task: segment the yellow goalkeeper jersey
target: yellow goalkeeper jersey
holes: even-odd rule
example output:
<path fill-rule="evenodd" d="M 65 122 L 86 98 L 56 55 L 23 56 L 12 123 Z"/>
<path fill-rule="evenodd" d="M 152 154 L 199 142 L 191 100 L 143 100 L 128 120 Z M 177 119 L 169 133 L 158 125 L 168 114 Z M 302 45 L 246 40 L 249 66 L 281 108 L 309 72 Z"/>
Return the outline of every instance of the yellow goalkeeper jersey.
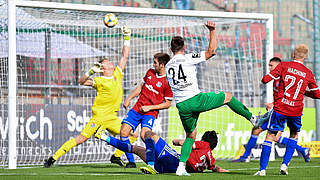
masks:
<path fill-rule="evenodd" d="M 97 95 L 94 102 L 92 109 L 92 113 L 95 119 L 99 121 L 108 120 L 107 116 L 111 115 L 109 114 L 114 114 L 115 111 L 119 111 L 121 102 L 122 102 L 123 91 L 122 82 L 123 75 L 122 71 L 119 66 L 117 66 L 114 71 L 112 77 L 105 77 L 103 76 L 94 78 L 94 82 L 93 86 L 97 91 Z"/>

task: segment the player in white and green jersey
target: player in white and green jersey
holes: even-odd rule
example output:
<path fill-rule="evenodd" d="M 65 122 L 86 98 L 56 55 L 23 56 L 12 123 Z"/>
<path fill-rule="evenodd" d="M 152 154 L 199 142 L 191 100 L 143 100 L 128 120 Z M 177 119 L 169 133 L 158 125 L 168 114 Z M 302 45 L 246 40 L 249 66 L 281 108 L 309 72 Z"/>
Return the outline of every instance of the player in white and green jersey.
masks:
<path fill-rule="evenodd" d="M 200 53 L 186 54 L 185 53 L 184 39 L 179 36 L 175 36 L 171 41 L 171 50 L 174 55 L 170 61 L 166 65 L 167 80 L 172 90 L 183 126 L 186 132 L 186 140 L 185 140 L 181 150 L 181 156 L 179 166 L 176 172 L 177 175 L 182 176 L 189 175 L 185 169 L 185 164 L 188 159 L 197 134 L 196 125 L 200 113 L 220 107 L 227 104 L 233 111 L 249 120 L 253 124 L 255 125 L 257 121 L 255 116 L 240 102 L 230 93 L 225 92 L 221 92 L 217 94 L 215 92 L 205 93 L 201 93 L 198 85 L 196 65 L 209 59 L 216 54 L 217 42 L 215 32 L 215 22 L 207 21 L 206 26 L 210 32 L 210 38 L 208 50 Z"/>

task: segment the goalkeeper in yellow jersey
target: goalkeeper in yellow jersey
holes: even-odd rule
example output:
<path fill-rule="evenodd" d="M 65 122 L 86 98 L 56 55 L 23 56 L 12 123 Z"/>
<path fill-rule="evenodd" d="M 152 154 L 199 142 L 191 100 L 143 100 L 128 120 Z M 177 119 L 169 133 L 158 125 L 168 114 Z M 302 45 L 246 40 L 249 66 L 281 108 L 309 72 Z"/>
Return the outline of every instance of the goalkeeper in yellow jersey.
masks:
<path fill-rule="evenodd" d="M 122 99 L 123 93 L 122 81 L 123 77 L 123 71 L 127 63 L 128 58 L 129 54 L 130 40 L 131 31 L 128 27 L 123 27 L 122 32 L 124 36 L 124 43 L 122 51 L 122 56 L 119 63 L 116 68 L 107 58 L 101 60 L 97 63 L 85 74 L 80 78 L 79 83 L 85 86 L 91 86 L 97 90 L 97 95 L 95 99 L 94 103 L 92 107 L 92 117 L 80 134 L 64 143 L 48 160 L 45 160 L 44 167 L 48 168 L 53 165 L 53 163 L 66 153 L 72 148 L 84 142 L 90 138 L 94 133 L 96 138 L 100 138 L 102 132 L 107 130 L 114 135 L 120 134 L 121 123 L 122 121 L 117 116 Z M 96 73 L 101 73 L 102 76 L 93 78 L 95 79 L 89 78 Z M 122 162 L 120 159 L 122 152 L 117 152 L 118 158 L 122 164 Z M 127 154 L 128 159 L 133 158 L 133 153 Z M 132 142 L 137 138 L 131 137 Z"/>

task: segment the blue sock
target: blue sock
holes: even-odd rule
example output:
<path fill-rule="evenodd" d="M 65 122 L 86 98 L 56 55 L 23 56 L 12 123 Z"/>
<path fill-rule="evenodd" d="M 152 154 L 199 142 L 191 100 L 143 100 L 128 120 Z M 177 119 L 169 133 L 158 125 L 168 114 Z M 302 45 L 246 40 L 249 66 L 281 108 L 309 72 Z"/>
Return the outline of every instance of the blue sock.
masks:
<path fill-rule="evenodd" d="M 297 143 L 297 139 L 293 139 L 291 137 L 288 141 L 286 148 L 286 151 L 284 156 L 283 163 L 281 164 L 286 164 L 288 166 L 289 163 L 292 157 L 296 147 Z"/>
<path fill-rule="evenodd" d="M 262 149 L 260 160 L 260 170 L 265 170 L 268 164 L 271 151 L 272 146 L 272 142 L 265 140 L 263 144 Z"/>
<path fill-rule="evenodd" d="M 297 144 L 296 146 L 296 150 L 302 154 L 303 155 L 305 155 L 305 148 L 302 147 Z"/>
<path fill-rule="evenodd" d="M 254 135 L 251 135 L 251 136 L 245 148 L 245 152 L 244 153 L 240 158 L 241 159 L 247 159 L 250 154 L 252 149 L 256 144 L 258 136 Z"/>
<path fill-rule="evenodd" d="M 278 141 L 280 144 L 286 145 L 289 139 L 290 138 L 288 138 L 281 136 Z"/>
<path fill-rule="evenodd" d="M 126 156 L 129 162 L 133 162 L 134 163 L 135 162 L 134 157 L 132 153 L 129 153 L 125 151 Z M 121 137 L 121 141 L 124 143 L 132 145 L 131 144 L 129 140 L 128 136 L 126 137 Z"/>
<path fill-rule="evenodd" d="M 155 143 L 153 139 L 151 138 L 147 138 L 145 139 L 146 149 L 146 160 L 148 165 L 154 165 L 155 159 Z"/>
<path fill-rule="evenodd" d="M 282 135 L 279 139 L 279 143 L 286 145 L 289 139 L 290 138 L 282 137 Z M 302 154 L 304 155 L 305 153 L 305 148 L 302 147 L 298 145 L 296 145 L 296 150 Z"/>
<path fill-rule="evenodd" d="M 107 143 L 120 150 L 126 152 L 132 152 L 132 145 L 121 141 L 121 140 L 115 138 L 111 136 L 108 136 L 108 138 L 106 140 Z"/>

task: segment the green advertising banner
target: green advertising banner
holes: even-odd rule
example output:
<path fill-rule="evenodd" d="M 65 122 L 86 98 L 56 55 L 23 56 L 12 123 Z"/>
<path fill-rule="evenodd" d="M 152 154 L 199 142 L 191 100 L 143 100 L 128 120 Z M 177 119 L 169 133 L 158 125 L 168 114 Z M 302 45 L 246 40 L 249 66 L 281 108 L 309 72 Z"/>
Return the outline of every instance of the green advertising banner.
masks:
<path fill-rule="evenodd" d="M 203 133 L 208 130 L 215 130 L 218 134 L 219 139 L 218 146 L 214 150 L 215 158 L 233 158 L 238 150 L 241 144 L 246 144 L 248 140 L 251 135 L 252 126 L 250 122 L 244 118 L 234 113 L 227 107 L 224 107 L 209 111 L 201 114 L 198 121 L 197 129 L 198 131 L 197 140 L 200 140 Z M 298 142 L 311 142 L 315 132 L 315 108 L 305 108 L 302 120 L 303 125 L 300 133 Z M 174 106 L 169 109 L 168 134 L 168 142 L 171 146 L 172 139 L 185 139 L 185 134 L 181 122 L 179 118 L 178 111 Z M 263 108 L 249 108 L 251 112 L 254 112 L 254 114 L 258 114 L 258 112 L 264 113 L 267 111 Z M 257 143 L 261 144 L 264 140 L 266 131 L 260 134 Z M 287 127 L 282 135 L 288 137 L 289 135 L 289 130 Z M 173 147 L 179 152 L 180 152 L 180 147 Z"/>

